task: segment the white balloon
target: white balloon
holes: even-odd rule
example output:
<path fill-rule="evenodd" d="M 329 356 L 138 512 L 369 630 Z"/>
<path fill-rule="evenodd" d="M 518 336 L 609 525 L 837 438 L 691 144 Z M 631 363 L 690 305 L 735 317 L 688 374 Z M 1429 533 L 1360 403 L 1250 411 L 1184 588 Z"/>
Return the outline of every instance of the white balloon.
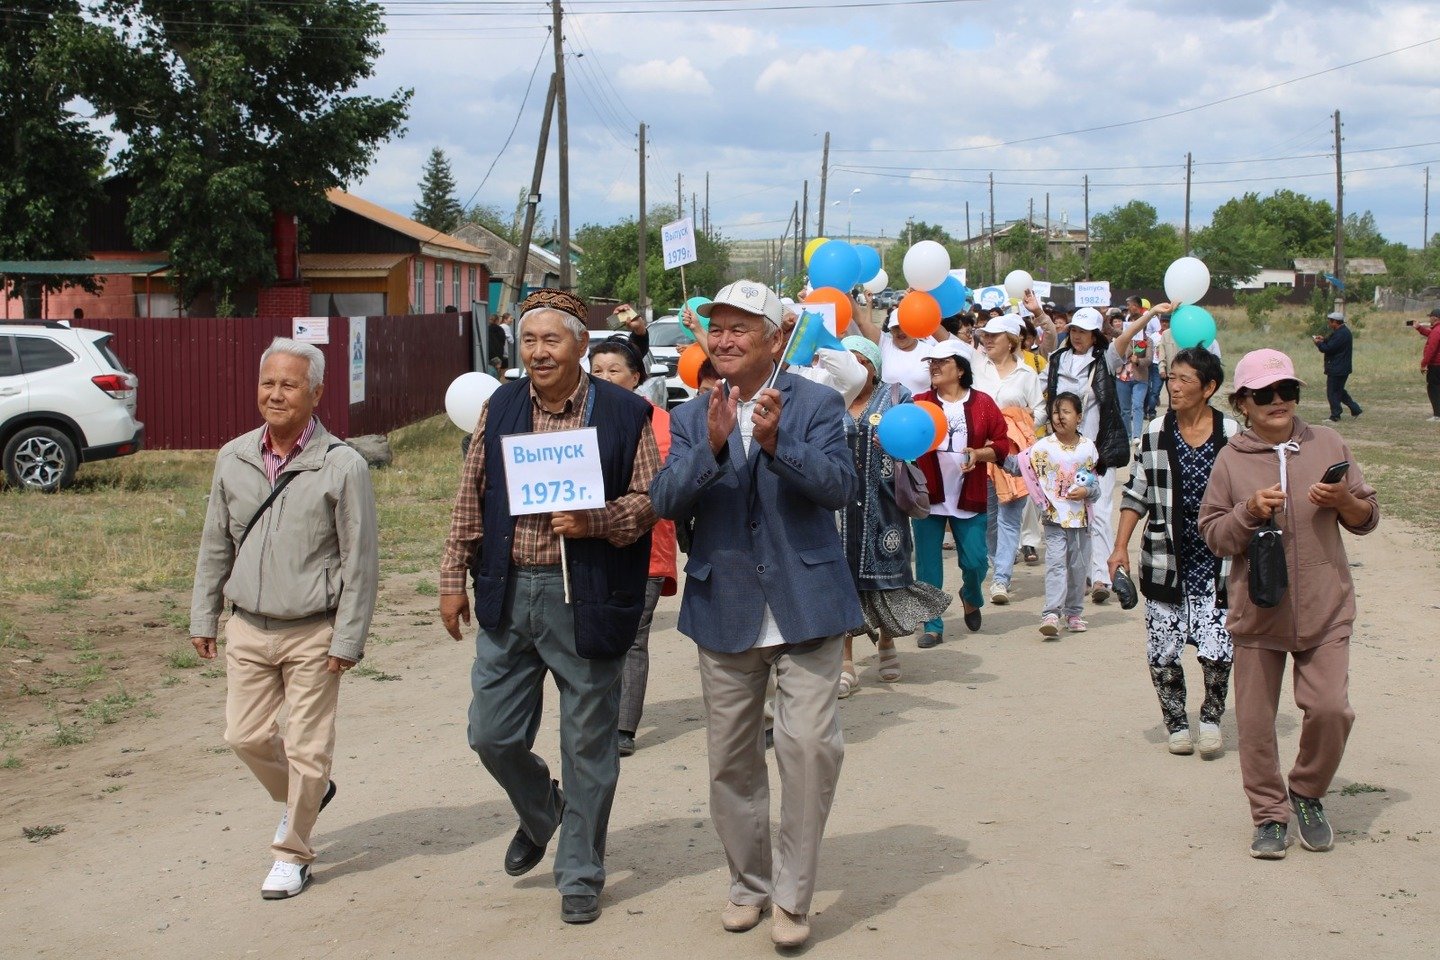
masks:
<path fill-rule="evenodd" d="M 1164 286 L 1167 296 L 1174 304 L 1193 304 L 1203 298 L 1208 291 L 1211 279 L 1209 270 L 1202 261 L 1194 257 L 1183 257 L 1173 262 L 1167 269 L 1164 279 Z"/>
<path fill-rule="evenodd" d="M 468 372 L 455 379 L 447 389 L 445 396 L 446 413 L 457 427 L 469 433 L 474 431 L 485 403 L 502 384 L 493 376 L 480 372 Z"/>
<path fill-rule="evenodd" d="M 1005 278 L 1003 285 L 1009 297 L 1016 299 L 1022 298 L 1025 292 L 1033 288 L 1033 277 L 1026 271 L 1018 269 L 1009 272 Z"/>
<path fill-rule="evenodd" d="M 925 240 L 915 244 L 906 252 L 903 262 L 903 272 L 908 286 L 913 289 L 923 291 L 933 290 L 943 282 L 949 274 L 951 263 L 949 254 L 944 246 L 935 241 Z"/>
<path fill-rule="evenodd" d="M 873 278 L 863 284 L 865 290 L 870 293 L 878 293 L 886 289 L 889 283 L 889 276 L 883 268 Z"/>

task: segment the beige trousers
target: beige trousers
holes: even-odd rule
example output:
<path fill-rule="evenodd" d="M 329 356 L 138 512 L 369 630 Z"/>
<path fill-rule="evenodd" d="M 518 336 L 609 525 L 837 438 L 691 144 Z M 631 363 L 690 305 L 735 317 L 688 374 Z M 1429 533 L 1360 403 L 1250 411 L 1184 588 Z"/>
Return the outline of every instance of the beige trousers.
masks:
<path fill-rule="evenodd" d="M 821 843 L 845 750 L 837 713 L 837 694 L 843 647 L 839 636 L 804 644 L 756 648 L 733 655 L 699 649 L 702 690 L 708 718 L 707 734 L 712 819 L 726 855 L 731 877 L 730 901 L 738 904 L 763 906 L 772 902 L 791 913 L 808 914 L 816 883 Z M 780 776 L 780 823 L 772 858 L 768 771 L 764 738 L 766 687 L 774 669 L 774 748 Z"/>
<path fill-rule="evenodd" d="M 239 613 L 229 619 L 226 629 L 227 691 L 225 740 L 276 802 L 285 802 L 289 813 L 287 834 L 272 848 L 275 859 L 300 864 L 312 863 L 316 855 L 309 841 L 321 801 L 328 787 L 335 742 L 335 721 L 340 676 L 326 671 L 334 621 L 324 617 L 298 624 Z M 289 708 L 283 739 L 277 722 L 282 707 Z"/>

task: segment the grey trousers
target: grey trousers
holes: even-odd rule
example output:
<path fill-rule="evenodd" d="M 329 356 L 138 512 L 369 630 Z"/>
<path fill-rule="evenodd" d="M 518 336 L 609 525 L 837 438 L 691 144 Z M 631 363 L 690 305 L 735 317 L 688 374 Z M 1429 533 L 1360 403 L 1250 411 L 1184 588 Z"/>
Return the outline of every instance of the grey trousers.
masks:
<path fill-rule="evenodd" d="M 649 664 L 648 645 L 654 613 L 665 579 L 652 577 L 648 580 L 644 607 L 634 643 L 624 658 L 621 686 L 618 729 L 633 735 L 638 729 L 642 716 L 647 685 Z"/>
<path fill-rule="evenodd" d="M 499 630 L 477 632 L 468 729 L 469 742 L 488 771 L 508 795 L 526 834 L 536 843 L 546 843 L 559 830 L 554 870 L 555 883 L 561 894 L 597 894 L 603 889 L 605 840 L 619 772 L 616 726 L 622 658 L 589 660 L 576 654 L 573 617 L 565 601 L 559 566 L 551 568 L 512 568 Z M 560 803 L 546 762 L 532 751 L 542 717 L 544 680 L 547 670 L 553 674 L 560 694 L 560 732 L 565 813 L 560 823 Z"/>
<path fill-rule="evenodd" d="M 843 649 L 840 635 L 803 644 L 756 648 L 733 655 L 699 649 L 701 684 L 708 719 L 707 734 L 712 819 L 726 855 L 731 878 L 729 899 L 736 904 L 765 906 L 771 902 L 794 914 L 808 914 L 817 878 L 821 843 L 845 750 L 837 713 L 837 694 Z M 780 778 L 780 822 L 772 857 L 768 771 L 764 739 L 766 687 L 773 668 L 776 679 L 774 706 L 774 747 Z"/>
<path fill-rule="evenodd" d="M 1087 574 L 1089 570 L 1092 541 L 1091 528 L 1064 528 L 1046 521 L 1043 526 L 1045 540 L 1046 562 L 1044 615 L 1055 614 L 1063 617 L 1078 616 L 1082 613 Z"/>

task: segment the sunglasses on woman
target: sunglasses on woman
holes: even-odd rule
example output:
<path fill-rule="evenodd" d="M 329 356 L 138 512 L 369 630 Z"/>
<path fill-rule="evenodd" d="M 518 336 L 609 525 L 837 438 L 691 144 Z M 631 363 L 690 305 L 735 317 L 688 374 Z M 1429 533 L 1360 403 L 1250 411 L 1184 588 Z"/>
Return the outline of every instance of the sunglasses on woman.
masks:
<path fill-rule="evenodd" d="M 1274 402 L 1278 394 L 1280 402 L 1295 402 L 1299 400 L 1300 394 L 1300 385 L 1294 381 L 1283 381 L 1268 387 L 1249 390 L 1249 394 L 1255 404 L 1259 406 L 1267 406 Z"/>

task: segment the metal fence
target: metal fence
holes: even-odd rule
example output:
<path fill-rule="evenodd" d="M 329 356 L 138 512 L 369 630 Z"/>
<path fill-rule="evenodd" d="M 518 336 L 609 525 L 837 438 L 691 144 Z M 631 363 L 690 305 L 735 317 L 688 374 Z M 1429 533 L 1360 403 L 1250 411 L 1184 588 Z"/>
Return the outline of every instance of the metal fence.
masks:
<path fill-rule="evenodd" d="M 140 380 L 137 416 L 146 426 L 146 447 L 153 449 L 216 449 L 234 437 L 260 425 L 256 391 L 259 357 L 274 337 L 293 335 L 290 319 L 167 317 L 149 318 L 84 319 L 84 327 L 113 332 L 115 351 Z M 368 317 L 364 319 L 364 350 L 358 369 L 363 371 L 363 398 L 352 404 L 352 372 L 358 367 L 350 348 L 351 318 L 329 317 L 329 344 L 317 345 L 326 358 L 325 390 L 317 413 L 327 428 L 340 438 L 389 431 L 443 411 L 445 390 L 453 379 L 470 369 L 470 314 L 449 314 Z"/>

